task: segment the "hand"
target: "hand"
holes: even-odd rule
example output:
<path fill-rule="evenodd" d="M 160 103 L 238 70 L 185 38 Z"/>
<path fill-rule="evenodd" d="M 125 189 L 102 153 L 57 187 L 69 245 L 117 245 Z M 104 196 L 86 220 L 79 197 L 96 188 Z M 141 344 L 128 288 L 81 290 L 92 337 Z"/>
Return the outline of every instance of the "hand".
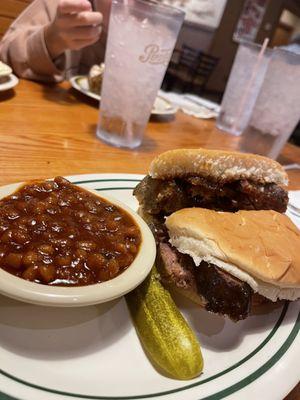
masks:
<path fill-rule="evenodd" d="M 66 49 L 74 50 L 78 50 L 94 43 L 99 39 L 101 33 L 102 13 L 92 11 L 91 3 L 87 0 L 59 0 L 56 15 L 53 21 L 45 27 L 44 34 L 47 48 L 52 59 L 54 59 L 63 53 Z"/>

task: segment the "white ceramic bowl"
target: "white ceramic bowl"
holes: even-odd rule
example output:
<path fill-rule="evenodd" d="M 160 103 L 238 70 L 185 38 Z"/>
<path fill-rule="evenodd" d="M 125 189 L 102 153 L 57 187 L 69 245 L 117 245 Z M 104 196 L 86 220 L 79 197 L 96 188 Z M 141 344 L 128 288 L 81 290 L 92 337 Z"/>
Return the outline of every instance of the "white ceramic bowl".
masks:
<path fill-rule="evenodd" d="M 98 192 L 85 188 L 86 189 L 99 197 L 107 200 L 128 212 L 139 227 L 141 232 L 142 240 L 139 251 L 133 262 L 125 271 L 115 278 L 105 282 L 86 286 L 72 287 L 57 287 L 40 284 L 24 280 L 11 274 L 0 268 L 0 293 L 9 297 L 26 302 L 41 305 L 51 306 L 70 307 L 86 306 L 99 303 L 103 303 L 117 298 L 129 292 L 139 285 L 146 277 L 149 273 L 154 263 L 156 252 L 156 247 L 154 238 L 149 228 L 139 215 L 127 206 L 115 199 L 105 195 L 99 195 Z M 22 184 L 21 183 L 0 187 L 0 199 L 11 194 L 19 188 Z"/>

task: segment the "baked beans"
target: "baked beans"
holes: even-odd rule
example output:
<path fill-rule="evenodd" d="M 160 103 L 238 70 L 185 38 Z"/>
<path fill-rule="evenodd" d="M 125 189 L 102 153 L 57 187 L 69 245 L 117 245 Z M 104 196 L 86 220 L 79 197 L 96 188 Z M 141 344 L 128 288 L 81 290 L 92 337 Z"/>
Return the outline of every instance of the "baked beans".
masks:
<path fill-rule="evenodd" d="M 24 279 L 38 283 L 59 286 L 78 286 L 94 284 L 112 279 L 128 268 L 138 253 L 141 240 L 141 234 L 139 228 L 127 212 L 111 203 L 81 188 L 74 185 L 62 177 L 57 177 L 52 181 L 33 182 L 24 185 L 11 195 L 0 200 L 0 267 L 12 274 Z"/>

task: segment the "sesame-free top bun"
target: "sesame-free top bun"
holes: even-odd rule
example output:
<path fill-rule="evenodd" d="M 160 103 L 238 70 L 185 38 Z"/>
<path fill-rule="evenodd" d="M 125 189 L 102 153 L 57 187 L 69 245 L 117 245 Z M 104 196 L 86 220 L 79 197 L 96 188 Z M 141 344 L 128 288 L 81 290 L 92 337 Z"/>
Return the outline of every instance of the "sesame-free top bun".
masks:
<path fill-rule="evenodd" d="M 257 155 L 230 151 L 212 150 L 198 148 L 200 149 L 178 149 L 165 152 L 156 157 L 152 162 L 150 166 L 149 173 L 152 178 L 163 179 L 177 178 L 192 175 L 198 175 L 206 177 L 210 177 L 216 180 L 230 180 L 249 179 L 256 182 L 267 183 L 274 183 L 284 185 L 288 184 L 288 178 L 286 173 L 279 163 L 266 157 Z"/>
<path fill-rule="evenodd" d="M 271 284 L 279 288 L 290 288 L 295 289 L 293 298 L 299 294 L 300 282 L 300 231 L 286 215 L 271 211 L 240 211 L 236 213 L 220 212 L 199 208 L 188 208 L 177 211 L 166 219 L 166 223 L 172 244 L 180 250 L 180 248 L 190 255 L 194 255 L 194 259 L 212 258 L 218 264 L 226 263 L 234 266 L 262 282 Z"/>

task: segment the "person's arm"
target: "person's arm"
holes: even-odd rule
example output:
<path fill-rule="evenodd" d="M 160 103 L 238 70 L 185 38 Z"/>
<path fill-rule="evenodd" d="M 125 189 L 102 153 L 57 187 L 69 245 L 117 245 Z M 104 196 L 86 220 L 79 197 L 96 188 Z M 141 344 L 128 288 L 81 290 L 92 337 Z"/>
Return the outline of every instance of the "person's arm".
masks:
<path fill-rule="evenodd" d="M 27 7 L 24 11 L 14 22 L 10 27 L 0 42 L 0 59 L 11 66 L 16 74 L 22 78 L 50 81 L 58 81 L 62 79 L 62 71 L 56 67 L 48 52 L 44 38 L 44 26 L 50 23 L 55 16 L 58 0 L 53 0 L 49 1 L 43 0 L 35 0 L 32 4 Z"/>
<path fill-rule="evenodd" d="M 99 39 L 100 31 L 99 26 L 102 20 L 102 15 L 91 11 L 91 3 L 87 0 L 35 0 L 16 20 L 11 26 L 0 43 L 0 59 L 12 66 L 16 74 L 23 78 L 47 81 L 59 81 L 63 79 L 64 65 L 64 54 L 67 49 L 76 50 L 93 43 Z"/>

